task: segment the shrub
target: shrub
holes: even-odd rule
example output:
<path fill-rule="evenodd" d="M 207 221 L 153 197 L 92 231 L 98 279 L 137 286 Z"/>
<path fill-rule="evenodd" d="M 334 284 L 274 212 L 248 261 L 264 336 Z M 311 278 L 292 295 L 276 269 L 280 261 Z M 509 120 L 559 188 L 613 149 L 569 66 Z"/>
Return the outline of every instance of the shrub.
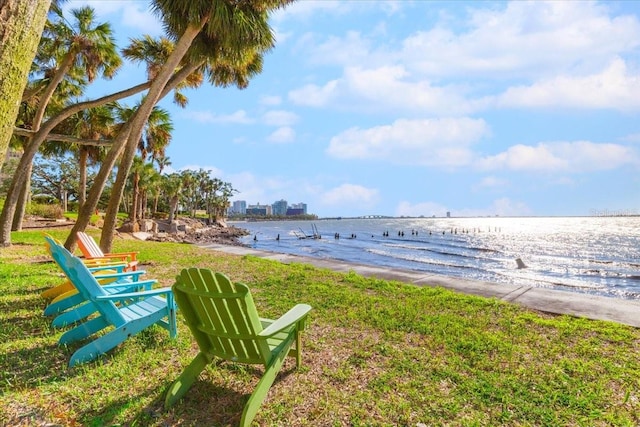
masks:
<path fill-rule="evenodd" d="M 31 203 L 27 208 L 27 213 L 32 214 L 30 215 L 38 216 L 50 219 L 59 219 L 63 218 L 64 213 L 62 207 L 58 205 L 41 204 L 35 203 Z"/>

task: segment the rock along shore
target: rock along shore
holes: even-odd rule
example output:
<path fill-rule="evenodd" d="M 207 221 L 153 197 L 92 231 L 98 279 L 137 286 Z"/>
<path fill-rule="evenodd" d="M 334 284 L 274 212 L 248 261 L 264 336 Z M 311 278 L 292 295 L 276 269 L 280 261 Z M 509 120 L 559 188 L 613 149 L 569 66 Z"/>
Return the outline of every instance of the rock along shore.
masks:
<path fill-rule="evenodd" d="M 188 218 L 180 218 L 170 223 L 165 220 L 142 220 L 136 229 L 129 223 L 117 229 L 117 234 L 121 237 L 128 235 L 136 239 L 164 242 L 174 242 L 196 244 L 220 244 L 236 246 L 246 246 L 239 242 L 240 237 L 250 234 L 247 230 L 222 223 L 206 224 L 203 220 Z M 27 217 L 23 224 L 23 229 L 68 228 L 73 226 L 74 220 L 56 220 L 34 217 Z M 96 226 L 101 227 L 100 223 Z"/>

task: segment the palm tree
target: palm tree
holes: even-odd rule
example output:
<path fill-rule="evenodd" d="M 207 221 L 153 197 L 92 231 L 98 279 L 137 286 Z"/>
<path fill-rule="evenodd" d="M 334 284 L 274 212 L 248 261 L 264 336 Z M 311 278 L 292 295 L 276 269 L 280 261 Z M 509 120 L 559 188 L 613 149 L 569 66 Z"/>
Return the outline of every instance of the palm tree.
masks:
<path fill-rule="evenodd" d="M 178 205 L 183 187 L 183 180 L 179 173 L 173 173 L 168 175 L 162 176 L 164 181 L 162 186 L 165 193 L 169 200 L 169 206 L 168 221 L 171 222 L 174 220 L 177 210 Z"/>
<path fill-rule="evenodd" d="M 155 156 L 152 153 L 152 159 L 158 167 L 158 175 L 161 177 L 164 170 L 167 166 L 171 165 L 171 160 L 165 155 L 164 150 L 162 152 L 158 152 Z M 159 199 L 160 195 L 160 191 L 157 191 L 154 198 L 153 212 L 154 216 L 157 212 Z M 161 188 L 162 181 L 158 184 Z"/>
<path fill-rule="evenodd" d="M 83 139 L 100 140 L 108 139 L 113 135 L 115 119 L 113 105 L 105 105 L 82 111 L 71 117 L 68 121 L 71 128 L 66 134 L 73 135 Z M 78 201 L 78 209 L 80 209 L 86 199 L 87 183 L 87 175 L 88 165 L 97 163 L 104 155 L 104 147 L 84 145 L 77 145 L 76 148 L 78 154 L 79 176 Z"/>
<path fill-rule="evenodd" d="M 228 51 L 227 57 L 232 58 L 235 51 L 239 60 L 247 49 L 265 51 L 273 47 L 273 35 L 267 21 L 269 12 L 290 3 L 290 0 L 266 0 L 246 2 L 239 2 L 235 0 L 199 0 L 187 2 L 176 0 L 154 0 L 153 7 L 163 20 L 166 28 L 177 41 L 170 56 L 154 80 L 141 106 L 135 116 L 128 125 L 115 139 L 112 151 L 103 164 L 96 181 L 106 180 L 106 176 L 115 163 L 116 154 L 123 153 L 118 172 L 127 175 L 135 154 L 135 146 L 142 133 L 145 122 L 153 107 L 167 92 L 175 87 L 168 84 L 172 76 L 180 74 L 183 70 L 176 71 L 197 36 L 203 31 L 210 40 L 217 40 L 215 51 L 219 57 L 221 51 Z M 124 178 L 115 182 L 111 201 L 112 205 L 108 208 L 100 244 L 103 250 L 110 250 L 112 242 L 117 206 L 115 199 L 121 198 L 124 185 Z M 91 211 L 95 206 L 102 190 L 99 185 L 94 185 L 65 245 L 69 248 L 75 247 L 75 235 L 77 231 L 84 230 L 89 222 Z M 212 50 L 208 50 L 203 46 L 197 46 L 189 57 L 196 66 L 202 64 L 206 57 L 203 52 L 207 53 L 211 59 L 216 57 Z M 107 230 L 107 216 L 112 218 Z M 185 66 L 186 76 L 192 73 Z"/>
<path fill-rule="evenodd" d="M 111 79 L 121 64 L 121 60 L 117 52 L 109 23 L 95 24 L 93 9 L 87 7 L 73 10 L 72 13 L 75 19 L 73 28 L 67 25 L 62 14 L 58 12 L 59 20 L 48 26 L 43 37 L 42 45 L 50 52 L 57 65 L 55 73 L 51 76 L 45 89 L 41 92 L 32 125 L 34 132 L 39 130 L 51 99 L 66 75 L 75 67 L 81 67 L 84 71 L 87 79 L 90 83 L 99 74 Z M 21 216 L 23 212 L 17 208 L 20 192 L 24 193 L 30 172 L 30 166 L 36 150 L 27 148 L 24 153 L 26 157 L 24 163 L 21 159 L 21 167 L 17 169 L 7 195 L 0 219 L 0 228 L 2 232 L 2 245 L 10 244 L 10 237 L 6 236 L 11 220 L 16 213 Z M 26 146 L 34 144 L 32 139 Z"/>
<path fill-rule="evenodd" d="M 138 206 L 137 210 L 139 213 L 139 218 L 143 220 L 145 219 L 148 208 L 148 195 L 154 192 L 154 187 L 159 186 L 160 176 L 153 166 L 151 162 L 145 162 L 139 173 L 139 178 L 138 183 L 139 189 Z"/>
<path fill-rule="evenodd" d="M 138 143 L 138 148 L 140 152 L 141 163 L 145 165 L 148 154 L 164 149 L 170 143 L 173 128 L 168 111 L 156 106 L 152 111 L 147 122 L 142 136 Z M 133 176 L 133 194 L 129 220 L 133 221 L 134 231 L 136 231 L 136 227 L 135 222 L 143 212 L 138 209 L 140 200 L 140 190 L 139 185 L 140 175 L 139 171 L 134 171 Z"/>
<path fill-rule="evenodd" d="M 145 63 L 148 79 L 153 80 L 157 77 L 164 63 L 169 57 L 173 51 L 174 45 L 172 41 L 164 37 L 155 39 L 148 35 L 146 35 L 141 38 L 135 38 L 131 40 L 129 45 L 122 51 L 123 56 L 133 62 L 141 63 Z M 180 90 L 186 87 L 195 88 L 200 86 L 202 82 L 202 75 L 199 73 L 190 73 L 184 80 L 177 83 L 173 92 L 173 99 L 174 103 L 184 108 L 188 101 L 186 97 Z"/>

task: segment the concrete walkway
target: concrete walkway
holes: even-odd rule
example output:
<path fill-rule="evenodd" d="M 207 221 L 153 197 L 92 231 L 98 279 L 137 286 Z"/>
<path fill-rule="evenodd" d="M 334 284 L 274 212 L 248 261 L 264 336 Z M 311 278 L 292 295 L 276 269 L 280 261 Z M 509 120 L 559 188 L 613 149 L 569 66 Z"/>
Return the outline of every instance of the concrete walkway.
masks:
<path fill-rule="evenodd" d="M 201 246 L 221 252 L 239 255 L 251 255 L 284 263 L 302 263 L 341 272 L 353 271 L 363 276 L 399 281 L 420 286 L 438 286 L 458 292 L 485 297 L 493 297 L 544 312 L 570 315 L 592 319 L 612 321 L 640 328 L 640 301 L 628 300 L 534 287 L 523 285 L 501 284 L 451 277 L 421 272 L 363 265 L 332 260 L 262 251 L 246 247 L 215 244 Z"/>

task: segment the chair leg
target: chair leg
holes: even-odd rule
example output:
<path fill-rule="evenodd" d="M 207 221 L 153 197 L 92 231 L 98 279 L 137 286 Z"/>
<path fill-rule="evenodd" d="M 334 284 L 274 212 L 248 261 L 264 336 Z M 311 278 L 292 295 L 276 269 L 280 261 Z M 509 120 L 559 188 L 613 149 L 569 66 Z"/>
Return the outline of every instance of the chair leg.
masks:
<path fill-rule="evenodd" d="M 48 289 L 42 292 L 41 296 L 46 299 L 52 299 L 66 292 L 67 292 L 72 290 L 76 288 L 67 280 L 61 284 Z"/>
<path fill-rule="evenodd" d="M 73 323 L 77 322 L 86 317 L 97 311 L 97 309 L 92 302 L 87 302 L 87 303 L 73 309 L 67 311 L 58 315 L 52 322 L 52 327 L 57 328 L 63 327 Z"/>
<path fill-rule="evenodd" d="M 84 339 L 97 332 L 109 326 L 109 323 L 101 316 L 95 318 L 81 324 L 70 330 L 63 333 L 59 340 L 59 344 L 66 344 L 80 340 Z"/>
<path fill-rule="evenodd" d="M 76 293 L 76 294 L 66 297 L 66 298 L 51 302 L 44 310 L 44 316 L 54 315 L 70 308 L 81 303 L 86 300 L 81 295 Z"/>
<path fill-rule="evenodd" d="M 301 366 L 301 364 L 302 346 L 301 331 L 297 329 L 295 334 L 296 336 L 296 367 L 298 370 Z"/>
<path fill-rule="evenodd" d="M 168 391 L 165 398 L 165 409 L 168 409 L 176 403 L 189 389 L 202 371 L 212 359 L 202 352 L 200 352 L 184 370 L 180 375 L 177 380 L 173 382 Z"/>
<path fill-rule="evenodd" d="M 142 319 L 131 321 L 95 339 L 76 351 L 72 356 L 69 364 L 70 368 L 79 363 L 90 361 L 112 349 L 122 342 L 134 335 L 158 322 L 162 317 L 163 313 L 160 311 Z M 93 319 L 82 324 L 81 326 L 91 322 L 96 319 Z"/>
<path fill-rule="evenodd" d="M 245 405 L 240 423 L 240 426 L 249 427 L 266 396 L 277 375 L 281 368 L 294 341 L 294 336 L 280 345 L 278 352 L 273 357 L 269 365 L 265 367 L 265 373 L 259 381 L 254 391 Z"/>
<path fill-rule="evenodd" d="M 77 364 L 90 361 L 105 353 L 126 339 L 130 335 L 127 333 L 123 333 L 120 327 L 96 339 L 85 345 L 72 354 L 69 364 L 69 367 L 73 367 Z"/>
<path fill-rule="evenodd" d="M 177 335 L 177 324 L 176 313 L 177 309 L 176 304 L 174 298 L 173 292 L 167 293 L 167 305 L 169 313 L 168 314 L 168 327 L 170 338 L 175 338 Z"/>

